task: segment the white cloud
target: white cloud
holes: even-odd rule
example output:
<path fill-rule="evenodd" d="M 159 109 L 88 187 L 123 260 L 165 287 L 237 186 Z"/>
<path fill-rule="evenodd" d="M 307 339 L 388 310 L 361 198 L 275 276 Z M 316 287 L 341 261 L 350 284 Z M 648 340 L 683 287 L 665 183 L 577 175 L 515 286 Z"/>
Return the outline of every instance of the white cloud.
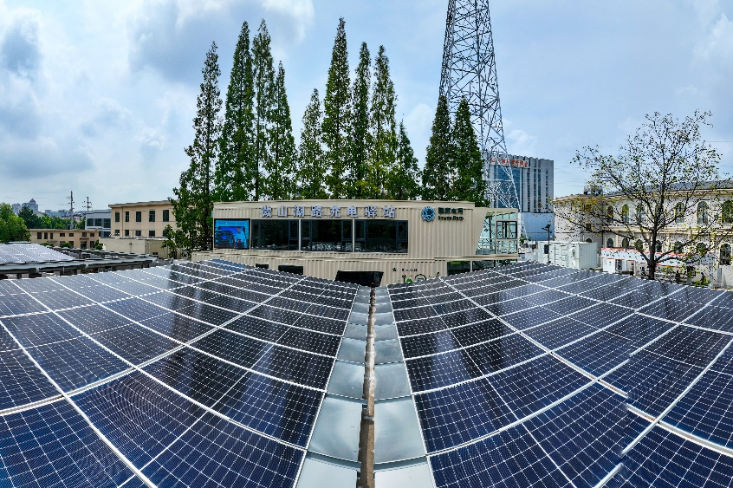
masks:
<path fill-rule="evenodd" d="M 536 149 L 538 138 L 529 134 L 522 130 L 518 129 L 514 129 L 509 132 L 506 138 L 508 152 L 512 154 L 531 157 L 544 156 L 536 154 Z"/>

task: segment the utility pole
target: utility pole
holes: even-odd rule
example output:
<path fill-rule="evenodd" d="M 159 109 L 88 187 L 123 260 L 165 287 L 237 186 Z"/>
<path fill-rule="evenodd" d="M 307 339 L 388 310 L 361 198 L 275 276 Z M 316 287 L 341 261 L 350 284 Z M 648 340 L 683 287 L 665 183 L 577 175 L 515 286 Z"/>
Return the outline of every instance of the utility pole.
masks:
<path fill-rule="evenodd" d="M 73 191 L 71 191 L 69 199 L 70 205 L 70 220 L 69 229 L 72 230 L 74 229 L 74 206 Z"/>
<path fill-rule="evenodd" d="M 88 195 L 83 203 L 84 213 L 85 228 L 86 226 L 86 222 L 87 214 L 91 209 L 92 211 L 92 205 L 90 201 Z"/>

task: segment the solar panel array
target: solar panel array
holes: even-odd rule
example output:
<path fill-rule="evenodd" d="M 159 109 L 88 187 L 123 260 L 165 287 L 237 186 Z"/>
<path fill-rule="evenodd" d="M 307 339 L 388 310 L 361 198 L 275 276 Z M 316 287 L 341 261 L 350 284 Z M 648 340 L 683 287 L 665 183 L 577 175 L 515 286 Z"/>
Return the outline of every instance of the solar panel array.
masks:
<path fill-rule="evenodd" d="M 293 486 L 299 473 L 358 286 L 211 261 L 123 272 L 0 282 L 0 486 L 191 486 Z"/>
<path fill-rule="evenodd" d="M 68 261 L 74 259 L 64 254 L 47 248 L 38 244 L 0 244 L 0 265 L 10 263 L 16 264 L 33 263 L 56 261 Z"/>
<path fill-rule="evenodd" d="M 730 293 L 526 263 L 437 280 L 389 287 L 397 327 L 434 482 L 437 487 L 492 486 L 687 486 L 733 486 L 733 297 Z"/>

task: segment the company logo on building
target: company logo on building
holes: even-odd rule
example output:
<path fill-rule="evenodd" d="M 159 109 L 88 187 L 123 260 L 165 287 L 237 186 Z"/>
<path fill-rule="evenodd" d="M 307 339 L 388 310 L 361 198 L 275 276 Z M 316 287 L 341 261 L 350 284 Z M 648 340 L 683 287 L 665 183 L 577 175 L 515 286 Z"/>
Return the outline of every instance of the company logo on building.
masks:
<path fill-rule="evenodd" d="M 517 159 L 511 159 L 491 157 L 491 164 L 505 166 L 510 166 L 520 168 L 529 168 L 529 161 L 525 160 Z"/>
<path fill-rule="evenodd" d="M 422 219 L 427 222 L 430 222 L 434 220 L 436 216 L 436 210 L 429 206 L 425 206 L 427 207 L 424 207 L 421 213 Z"/>

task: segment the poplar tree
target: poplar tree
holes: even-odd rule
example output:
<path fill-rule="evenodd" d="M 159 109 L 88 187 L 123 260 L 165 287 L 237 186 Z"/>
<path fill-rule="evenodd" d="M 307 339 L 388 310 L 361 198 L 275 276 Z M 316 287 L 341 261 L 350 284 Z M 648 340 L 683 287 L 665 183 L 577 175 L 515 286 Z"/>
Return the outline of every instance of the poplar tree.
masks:
<path fill-rule="evenodd" d="M 207 250 L 211 248 L 213 223 L 211 218 L 214 200 L 212 190 L 213 168 L 217 161 L 221 125 L 219 114 L 222 105 L 218 83 L 220 74 L 216 44 L 212 43 L 202 70 L 203 80 L 200 86 L 200 93 L 197 99 L 197 113 L 193 121 L 195 132 L 194 142 L 185 150 L 191 161 L 189 168 L 180 175 L 180 187 L 172 189 L 176 199 L 170 199 L 176 221 L 180 229 L 174 237 L 177 247 L 187 250 Z"/>
<path fill-rule="evenodd" d="M 294 187 L 294 176 L 296 155 L 294 138 L 292 132 L 292 125 L 285 85 L 285 72 L 282 62 L 280 62 L 274 88 L 273 99 L 274 103 L 271 115 L 271 126 L 268 132 L 268 157 L 264 168 L 267 174 L 264 179 L 264 192 L 269 199 L 278 200 L 286 200 L 292 198 Z"/>
<path fill-rule="evenodd" d="M 389 67 L 389 60 L 385 54 L 385 46 L 380 46 L 378 54 L 375 59 L 374 78 L 375 78 L 371 103 L 371 135 L 372 143 L 369 170 L 368 197 L 377 198 L 383 198 L 388 175 L 395 163 L 397 144 L 395 113 L 396 96 L 393 83 L 390 78 Z"/>
<path fill-rule="evenodd" d="M 333 48 L 331 64 L 329 69 L 324 102 L 324 117 L 322 125 L 322 137 L 325 147 L 325 157 L 331 172 L 325 177 L 332 198 L 346 198 L 346 186 L 344 182 L 347 175 L 346 161 L 347 157 L 347 130 L 349 125 L 350 103 L 350 86 L 347 45 L 344 19 L 340 18 Z"/>
<path fill-rule="evenodd" d="M 414 152 L 402 121 L 400 121 L 397 144 L 396 160 L 388 176 L 387 185 L 387 194 L 388 198 L 402 200 L 415 200 L 420 194 L 418 159 L 414 156 Z"/>
<path fill-rule="evenodd" d="M 253 110 L 253 73 L 249 26 L 245 21 L 242 26 L 235 50 L 225 106 L 225 114 L 220 141 L 220 154 L 214 177 L 215 196 L 218 201 L 239 201 L 251 198 L 254 188 L 254 183 L 257 172 L 257 165 L 254 157 L 252 135 L 254 115 Z"/>
<path fill-rule="evenodd" d="M 450 194 L 451 200 L 470 201 L 480 205 L 485 205 L 487 185 L 483 175 L 483 160 L 475 131 L 471 122 L 470 106 L 464 97 L 459 104 L 452 133 L 452 152 L 451 165 L 455 175 Z"/>
<path fill-rule="evenodd" d="M 252 167 L 253 185 L 254 189 L 253 198 L 258 201 L 263 195 L 263 176 L 262 172 L 269 158 L 268 130 L 274 108 L 274 70 L 270 44 L 271 39 L 264 19 L 260 25 L 258 33 L 253 40 L 252 52 L 254 96 L 254 112 L 253 143 L 254 161 Z"/>
<path fill-rule="evenodd" d="M 327 170 L 327 165 L 323 156 L 323 149 L 321 143 L 321 133 L 322 115 L 318 90 L 314 89 L 309 103 L 304 113 L 300 139 L 297 175 L 297 191 L 300 198 L 309 199 L 328 198 L 325 182 Z"/>
<path fill-rule="evenodd" d="M 349 123 L 348 134 L 348 184 L 345 195 L 350 198 L 362 198 L 369 192 L 367 188 L 367 179 L 369 172 L 369 161 L 371 148 L 369 104 L 371 81 L 370 76 L 371 60 L 369 51 L 366 43 L 362 43 L 360 51 L 359 63 L 356 69 L 354 82 L 351 92 L 351 101 L 352 111 Z"/>
<path fill-rule="evenodd" d="M 422 195 L 424 200 L 448 200 L 453 178 L 451 156 L 451 123 L 446 96 L 441 95 L 438 101 L 429 144 L 426 150 L 425 164 L 422 176 Z"/>

